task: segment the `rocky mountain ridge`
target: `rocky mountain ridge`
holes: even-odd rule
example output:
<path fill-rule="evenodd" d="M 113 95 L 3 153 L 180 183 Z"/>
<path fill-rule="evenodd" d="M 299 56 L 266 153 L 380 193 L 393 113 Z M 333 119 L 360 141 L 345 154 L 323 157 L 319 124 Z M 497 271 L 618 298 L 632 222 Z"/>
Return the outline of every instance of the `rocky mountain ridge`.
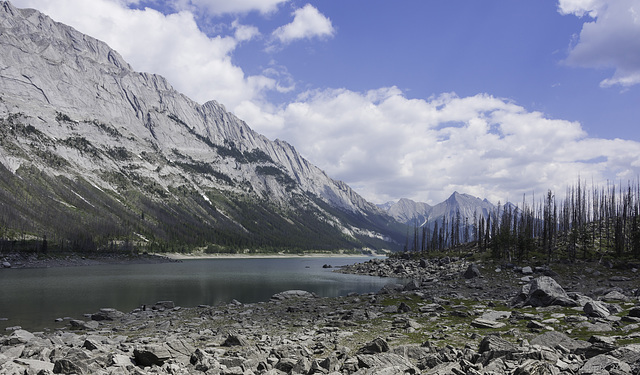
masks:
<path fill-rule="evenodd" d="M 402 198 L 397 202 L 389 202 L 383 205 L 379 205 L 379 208 L 385 211 L 391 216 L 399 222 L 413 226 L 413 225 L 422 226 L 427 225 L 431 227 L 436 221 L 441 222 L 444 217 L 450 222 L 459 212 L 462 220 L 466 218 L 472 224 L 474 216 L 487 218 L 497 207 L 486 199 L 482 199 L 468 194 L 461 194 L 456 191 L 448 198 L 442 202 L 432 206 L 426 203 L 420 202 L 416 202 L 406 198 Z"/>
<path fill-rule="evenodd" d="M 87 216 L 109 214 L 93 224 L 104 227 L 99 236 L 134 236 L 138 239 L 159 238 L 171 240 L 173 227 L 166 220 L 189 226 L 179 236 L 202 236 L 200 243 L 222 243 L 218 239 L 230 230 L 235 236 L 269 230 L 269 226 L 283 227 L 278 232 L 299 231 L 300 239 L 312 232 L 319 238 L 338 237 L 332 246 L 369 246 L 367 236 L 380 245 L 390 239 L 389 228 L 394 224 L 376 206 L 368 202 L 343 183 L 332 179 L 297 153 L 294 147 L 281 140 L 272 141 L 259 134 L 214 100 L 200 105 L 177 91 L 161 76 L 133 71 L 118 53 L 102 42 L 55 21 L 35 10 L 15 8 L 9 1 L 2 1 L 0 7 L 0 160 L 4 184 L 2 197 L 5 230 L 25 233 L 57 235 L 56 230 L 28 210 L 55 211 L 48 215 L 65 220 L 89 220 Z M 216 239 L 206 234 L 208 226 L 217 228 Z M 22 201 L 15 196 L 19 189 L 27 189 Z M 262 238 L 259 242 L 275 244 L 286 243 Z M 260 218 L 246 218 L 257 211 Z M 266 237 L 277 237 L 282 233 L 272 233 Z M 151 223 L 138 223 L 140 217 Z"/>

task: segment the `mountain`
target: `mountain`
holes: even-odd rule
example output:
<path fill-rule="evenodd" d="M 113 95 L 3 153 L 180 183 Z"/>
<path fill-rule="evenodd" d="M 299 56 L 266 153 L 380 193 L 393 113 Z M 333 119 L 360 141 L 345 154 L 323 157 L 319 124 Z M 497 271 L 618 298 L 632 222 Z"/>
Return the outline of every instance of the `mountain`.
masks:
<path fill-rule="evenodd" d="M 419 225 L 427 219 L 432 209 L 430 205 L 420 202 L 415 202 L 409 199 L 401 198 L 397 203 L 387 204 L 386 208 L 386 212 L 396 220 L 401 223 L 412 225 L 416 223 Z M 385 206 L 379 206 L 383 210 Z"/>
<path fill-rule="evenodd" d="M 0 10 L 0 238 L 48 238 L 50 242 L 81 248 L 98 248 L 132 242 L 159 250 L 200 247 L 254 249 L 327 249 L 369 247 L 393 247 L 400 235 L 393 220 L 342 182 L 334 180 L 304 158 L 289 144 L 280 140 L 272 141 L 259 134 L 215 101 L 199 104 L 178 92 L 162 76 L 134 71 L 120 55 L 104 43 L 31 9 L 19 9 L 3 0 Z"/>
<path fill-rule="evenodd" d="M 484 200 L 467 194 L 461 194 L 455 191 L 451 196 L 444 201 L 433 206 L 431 206 L 425 203 L 417 202 L 404 198 L 395 203 L 390 204 L 380 205 L 379 208 L 383 209 L 397 221 L 412 226 L 424 226 L 425 224 L 432 228 L 435 222 L 441 222 L 445 217 L 449 222 L 456 217 L 459 211 L 462 222 L 466 217 L 471 224 L 475 214 L 478 218 L 481 216 L 487 218 L 490 213 L 494 211 L 497 207 L 484 198 Z"/>
<path fill-rule="evenodd" d="M 432 207 L 432 209 L 429 214 L 429 221 L 442 221 L 442 217 L 446 217 L 449 222 L 451 218 L 455 218 L 459 211 L 461 219 L 468 218 L 470 222 L 476 214 L 478 218 L 482 216 L 486 218 L 496 207 L 486 199 L 483 200 L 477 197 L 472 196 L 468 194 L 461 194 L 455 191 L 448 199 Z"/>

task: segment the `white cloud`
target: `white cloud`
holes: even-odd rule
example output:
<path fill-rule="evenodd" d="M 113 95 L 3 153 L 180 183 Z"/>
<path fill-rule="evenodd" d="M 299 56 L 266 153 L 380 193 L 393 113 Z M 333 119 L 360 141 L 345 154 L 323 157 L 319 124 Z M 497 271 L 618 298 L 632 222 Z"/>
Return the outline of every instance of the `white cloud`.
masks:
<path fill-rule="evenodd" d="M 640 2 L 636 0 L 618 0 L 614 1 L 594 0 L 559 0 L 559 11 L 563 14 L 573 14 L 580 17 L 588 15 L 593 19 L 584 23 L 577 43 L 571 48 L 566 61 L 569 65 L 596 68 L 614 68 L 615 72 L 613 76 L 600 82 L 602 87 L 619 86 L 627 87 L 640 84 Z"/>
<path fill-rule="evenodd" d="M 606 0 L 559 0 L 558 9 L 561 14 L 574 14 L 579 17 L 587 15 L 593 18 L 597 16 L 599 10 L 605 7 L 606 3 Z"/>
<path fill-rule="evenodd" d="M 303 7 L 294 11 L 294 20 L 290 23 L 280 27 L 273 32 L 273 36 L 281 42 L 285 44 L 301 39 L 310 39 L 316 37 L 330 37 L 334 35 L 335 31 L 330 19 L 319 12 L 316 8 L 309 4 L 307 4 Z"/>
<path fill-rule="evenodd" d="M 241 14 L 256 11 L 265 14 L 275 12 L 279 5 L 287 2 L 290 0 L 180 0 L 180 5 L 176 8 L 181 9 L 190 10 L 195 8 L 198 9 L 204 9 L 212 15 L 233 14 Z"/>
<path fill-rule="evenodd" d="M 281 137 L 295 145 L 302 154 L 335 178 L 344 180 L 367 198 L 376 202 L 405 197 L 435 203 L 442 201 L 455 190 L 489 198 L 495 202 L 532 193 L 544 194 L 549 187 L 561 193 L 568 184 L 573 184 L 579 176 L 599 182 L 630 178 L 640 174 L 640 142 L 589 138 L 579 123 L 546 118 L 541 112 L 531 112 L 507 100 L 484 94 L 461 98 L 453 94 L 446 94 L 426 100 L 410 99 L 394 87 L 359 93 L 343 89 L 308 92 L 277 112 L 270 112 L 268 118 L 258 124 L 277 123 L 277 126 L 258 128 L 274 137 Z M 251 118 L 265 116 L 256 107 Z"/>
<path fill-rule="evenodd" d="M 232 21 L 232 26 L 235 31 L 234 36 L 235 39 L 240 42 L 244 41 L 248 41 L 260 35 L 260 33 L 257 27 L 248 25 L 244 25 L 240 24 L 238 20 Z"/>

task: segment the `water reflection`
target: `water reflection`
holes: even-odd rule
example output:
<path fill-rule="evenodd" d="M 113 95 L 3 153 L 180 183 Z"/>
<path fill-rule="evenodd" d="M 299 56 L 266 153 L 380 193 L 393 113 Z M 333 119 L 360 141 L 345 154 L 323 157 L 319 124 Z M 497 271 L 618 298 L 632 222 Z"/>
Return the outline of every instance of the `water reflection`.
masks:
<path fill-rule="evenodd" d="M 103 307 L 113 307 L 122 311 L 129 311 L 143 304 L 151 304 L 161 300 L 173 300 L 178 305 L 188 307 L 203 304 L 212 305 L 229 302 L 234 299 L 244 303 L 267 301 L 273 294 L 290 289 L 300 289 L 310 291 L 324 297 L 345 295 L 352 292 L 361 293 L 375 292 L 388 283 L 398 282 L 397 280 L 374 277 L 338 274 L 322 268 L 323 263 L 337 266 L 365 261 L 370 258 L 310 258 L 298 257 L 281 259 L 222 259 L 190 260 L 179 263 L 155 264 L 134 264 L 19 270 L 4 269 L 0 274 L 0 318 L 10 318 L 6 321 L 0 321 L 0 329 L 17 325 L 33 330 L 56 326 L 53 322 L 56 317 L 67 317 L 82 318 L 82 313 L 92 313 Z"/>

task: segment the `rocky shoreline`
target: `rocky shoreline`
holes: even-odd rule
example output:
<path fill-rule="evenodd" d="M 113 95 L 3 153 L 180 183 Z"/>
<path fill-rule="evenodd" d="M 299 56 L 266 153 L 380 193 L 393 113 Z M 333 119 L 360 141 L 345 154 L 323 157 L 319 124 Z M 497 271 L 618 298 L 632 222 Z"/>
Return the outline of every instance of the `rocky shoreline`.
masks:
<path fill-rule="evenodd" d="M 304 291 L 288 291 L 275 295 L 267 302 L 244 304 L 237 301 L 223 305 L 182 308 L 169 301 L 162 301 L 124 313 L 108 308 L 86 315 L 83 320 L 70 320 L 67 328 L 49 332 L 29 332 L 16 327 L 0 338 L 0 374 L 13 374 L 279 374 L 640 374 L 640 300 L 638 271 L 632 268 L 618 269 L 592 264 L 580 264 L 557 269 L 543 266 L 519 267 L 489 263 L 471 263 L 465 259 L 444 258 L 435 260 L 375 260 L 340 271 L 401 277 L 408 281 L 401 285 L 389 285 L 376 293 L 323 299 Z"/>

